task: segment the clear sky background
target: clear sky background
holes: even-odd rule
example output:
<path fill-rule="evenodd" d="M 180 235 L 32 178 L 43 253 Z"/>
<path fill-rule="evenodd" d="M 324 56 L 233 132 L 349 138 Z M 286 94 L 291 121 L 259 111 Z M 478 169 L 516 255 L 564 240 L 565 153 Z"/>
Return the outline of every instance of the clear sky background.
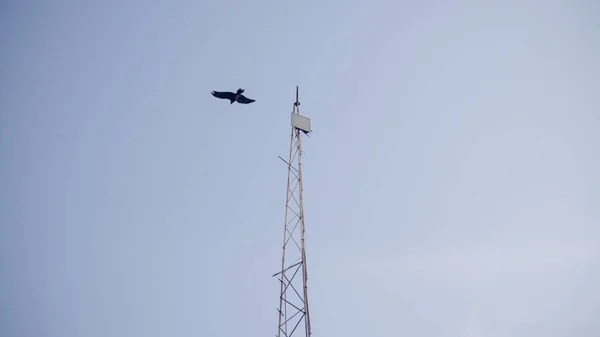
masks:
<path fill-rule="evenodd" d="M 272 336 L 276 334 L 279 284 L 271 275 L 279 270 L 287 168 L 276 156 L 287 156 L 295 85 L 300 85 L 301 112 L 312 119 L 313 137 L 304 141 L 304 177 L 310 300 L 313 336 L 519 337 L 600 337 L 600 5 L 599 1 L 353 1 L 146 1 L 1 1 L 0 8 L 0 334 L 4 337 L 237 336 Z M 230 104 L 209 95 L 211 90 L 235 90 L 241 86 L 256 103 L 249 105 Z"/>

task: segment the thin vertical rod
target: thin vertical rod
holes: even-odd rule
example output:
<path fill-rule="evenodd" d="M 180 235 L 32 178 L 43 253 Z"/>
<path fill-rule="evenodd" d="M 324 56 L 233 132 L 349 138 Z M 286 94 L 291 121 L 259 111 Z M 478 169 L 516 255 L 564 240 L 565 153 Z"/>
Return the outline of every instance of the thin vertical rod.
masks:
<path fill-rule="evenodd" d="M 290 149 L 288 165 L 288 174 L 286 190 L 286 205 L 284 227 L 284 234 L 283 238 L 281 270 L 280 299 L 279 322 L 278 337 L 280 337 L 281 331 L 282 318 L 287 316 L 287 312 L 282 312 L 287 310 L 287 305 L 283 309 L 284 303 L 284 296 L 286 292 L 284 292 L 285 268 L 286 243 L 287 235 L 288 203 L 289 205 L 290 192 L 289 190 L 290 184 L 292 155 L 294 132 L 292 127 L 290 142 Z M 285 322 L 285 335 L 288 336 L 287 329 L 287 322 Z"/>
<path fill-rule="evenodd" d="M 304 219 L 303 196 L 302 168 L 301 163 L 301 145 L 300 130 L 296 129 L 297 147 L 298 154 L 299 188 L 300 209 L 301 233 L 301 245 L 303 276 L 304 305 L 305 317 L 305 325 L 306 337 L 311 337 L 310 317 L 309 313 L 308 296 L 307 281 L 308 277 L 307 272 L 306 253 L 305 246 L 305 224 Z"/>

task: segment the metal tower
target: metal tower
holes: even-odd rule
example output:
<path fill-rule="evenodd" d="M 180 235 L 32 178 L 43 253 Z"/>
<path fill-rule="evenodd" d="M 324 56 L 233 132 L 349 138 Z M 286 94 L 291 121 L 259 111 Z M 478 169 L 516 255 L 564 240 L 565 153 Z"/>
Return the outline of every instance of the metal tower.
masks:
<path fill-rule="evenodd" d="M 307 135 L 310 131 L 310 119 L 299 115 L 298 86 L 296 92 L 296 98 L 291 115 L 291 134 L 289 160 L 287 161 L 280 157 L 288 166 L 287 190 L 281 271 L 272 276 L 279 276 L 280 290 L 279 320 L 277 337 L 290 337 L 294 335 L 310 337 L 311 333 L 307 286 L 307 269 L 305 247 L 305 228 L 303 204 L 303 194 L 301 158 L 302 153 L 301 144 L 301 133 Z M 304 329 L 304 334 L 300 331 Z"/>

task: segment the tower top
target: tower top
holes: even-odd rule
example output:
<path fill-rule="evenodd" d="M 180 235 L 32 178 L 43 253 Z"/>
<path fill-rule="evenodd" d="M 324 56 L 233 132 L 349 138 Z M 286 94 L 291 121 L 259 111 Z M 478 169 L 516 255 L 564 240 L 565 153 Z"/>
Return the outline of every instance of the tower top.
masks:
<path fill-rule="evenodd" d="M 299 106 L 300 105 L 299 98 L 299 88 L 297 85 L 296 90 L 296 100 L 294 104 L 295 106 Z"/>
<path fill-rule="evenodd" d="M 293 110 L 291 116 L 291 123 L 292 127 L 301 131 L 308 135 L 308 133 L 312 132 L 311 127 L 311 123 L 310 119 L 304 116 L 300 115 L 299 108 L 300 103 L 299 100 L 298 85 L 296 88 L 296 99 Z"/>

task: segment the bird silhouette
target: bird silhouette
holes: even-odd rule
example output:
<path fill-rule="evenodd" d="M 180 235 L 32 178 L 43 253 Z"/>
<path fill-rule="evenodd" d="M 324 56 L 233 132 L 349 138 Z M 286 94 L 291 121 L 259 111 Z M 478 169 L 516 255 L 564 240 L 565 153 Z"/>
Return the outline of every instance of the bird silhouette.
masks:
<path fill-rule="evenodd" d="M 230 92 L 226 92 L 212 91 L 211 93 L 214 97 L 222 99 L 226 99 L 230 100 L 230 104 L 237 102 L 241 104 L 248 104 L 256 101 L 254 99 L 250 99 L 241 94 L 246 90 L 239 88 L 236 93 Z"/>

